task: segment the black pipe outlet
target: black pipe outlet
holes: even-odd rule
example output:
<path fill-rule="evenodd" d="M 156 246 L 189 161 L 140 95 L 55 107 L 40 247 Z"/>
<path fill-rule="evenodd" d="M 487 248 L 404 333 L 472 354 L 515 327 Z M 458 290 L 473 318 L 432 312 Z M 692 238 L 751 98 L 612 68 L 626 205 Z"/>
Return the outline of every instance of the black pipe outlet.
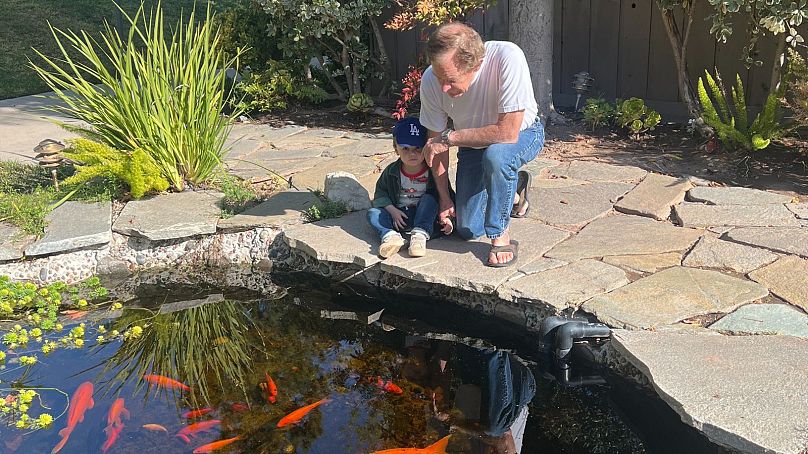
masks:
<path fill-rule="evenodd" d="M 545 365 L 551 365 L 554 370 L 553 377 L 564 386 L 578 386 L 602 384 L 606 381 L 600 376 L 572 376 L 571 351 L 577 340 L 579 344 L 586 345 L 586 340 L 610 338 L 611 329 L 602 323 L 589 323 L 587 319 L 581 318 L 570 318 L 558 316 L 550 316 L 543 320 L 540 327 L 540 334 L 539 349 Z"/>

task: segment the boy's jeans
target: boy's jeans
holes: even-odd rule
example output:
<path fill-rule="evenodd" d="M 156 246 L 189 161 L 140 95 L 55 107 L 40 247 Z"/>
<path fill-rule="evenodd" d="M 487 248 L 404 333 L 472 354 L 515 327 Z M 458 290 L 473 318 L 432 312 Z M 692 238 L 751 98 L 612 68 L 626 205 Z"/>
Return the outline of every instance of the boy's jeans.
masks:
<path fill-rule="evenodd" d="M 437 201 L 431 194 L 425 194 L 421 197 L 417 206 L 411 207 L 399 208 L 407 217 L 406 222 L 408 228 L 423 230 L 427 235 L 428 240 L 432 236 L 433 228 L 439 210 Z M 381 240 L 390 232 L 395 230 L 392 218 L 389 212 L 384 208 L 369 208 L 367 215 L 370 223 L 379 233 Z"/>
<path fill-rule="evenodd" d="M 472 239 L 485 235 L 491 239 L 500 237 L 508 226 L 517 184 L 519 168 L 534 159 L 543 147 L 544 139 L 544 130 L 540 120 L 536 120 L 532 126 L 520 132 L 517 143 L 509 144 L 493 144 L 484 149 L 460 148 L 458 155 L 458 165 L 456 181 L 456 198 L 457 232 L 465 239 Z"/>

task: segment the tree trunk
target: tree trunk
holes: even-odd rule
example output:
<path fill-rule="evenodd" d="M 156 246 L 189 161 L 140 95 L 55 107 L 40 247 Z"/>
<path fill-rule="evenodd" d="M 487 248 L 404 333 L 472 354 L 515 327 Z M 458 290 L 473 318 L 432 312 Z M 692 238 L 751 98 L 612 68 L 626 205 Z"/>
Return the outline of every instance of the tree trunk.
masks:
<path fill-rule="evenodd" d="M 321 67 L 326 74 L 330 84 L 334 88 L 337 93 L 338 99 L 345 101 L 346 99 L 344 92 L 337 82 L 333 77 L 331 73 L 325 66 L 325 62 L 321 56 L 316 56 L 317 59 Z"/>
<path fill-rule="evenodd" d="M 369 21 L 371 26 L 378 46 L 379 60 L 385 75 L 381 83 L 382 86 L 378 95 L 380 98 L 388 91 L 392 77 L 392 68 L 391 63 L 386 51 L 384 41 L 378 24 L 373 16 L 369 16 Z"/>
<path fill-rule="evenodd" d="M 509 0 L 509 38 L 524 51 L 530 71 L 534 91 L 538 104 L 539 113 L 544 123 L 548 118 L 556 115 L 552 99 L 552 83 L 553 65 L 552 61 L 553 45 L 553 10 L 554 0 Z"/>
<path fill-rule="evenodd" d="M 775 52 L 775 57 L 771 75 L 769 93 L 773 93 L 780 89 L 786 60 L 786 39 L 787 33 L 784 33 L 779 34 L 777 46 Z"/>
<path fill-rule="evenodd" d="M 695 0 L 687 7 L 683 6 L 685 18 L 683 33 L 679 30 L 673 11 L 663 9 L 659 0 L 655 2 L 661 13 L 667 36 L 670 42 L 677 70 L 677 77 L 680 96 L 686 107 L 691 118 L 695 119 L 700 118 L 701 112 L 696 100 L 697 96 L 687 68 L 687 48 L 692 21 Z"/>

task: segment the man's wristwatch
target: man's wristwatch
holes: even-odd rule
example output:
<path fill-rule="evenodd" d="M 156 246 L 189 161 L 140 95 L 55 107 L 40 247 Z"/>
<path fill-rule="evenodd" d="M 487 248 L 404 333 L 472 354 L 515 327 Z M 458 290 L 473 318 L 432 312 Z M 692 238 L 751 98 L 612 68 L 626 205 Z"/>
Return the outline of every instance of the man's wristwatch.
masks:
<path fill-rule="evenodd" d="M 441 142 L 449 146 L 450 144 L 449 140 L 449 136 L 454 130 L 450 128 L 448 128 L 443 131 L 442 132 L 440 136 L 441 140 Z"/>

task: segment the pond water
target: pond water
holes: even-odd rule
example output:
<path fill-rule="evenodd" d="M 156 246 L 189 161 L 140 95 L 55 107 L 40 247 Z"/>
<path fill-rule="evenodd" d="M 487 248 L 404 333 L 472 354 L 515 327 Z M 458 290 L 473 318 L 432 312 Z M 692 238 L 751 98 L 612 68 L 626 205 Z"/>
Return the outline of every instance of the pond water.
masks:
<path fill-rule="evenodd" d="M 669 444 L 660 433 L 674 434 L 687 429 L 659 420 L 646 429 L 625 421 L 606 388 L 567 390 L 543 380 L 530 362 L 492 347 L 514 348 L 525 343 L 519 335 L 474 322 L 472 315 L 448 315 L 404 301 L 383 301 L 299 288 L 275 299 L 193 288 L 147 288 L 119 314 L 88 314 L 72 323 L 84 322 L 86 345 L 80 349 L 59 349 L 22 373 L 10 363 L 0 374 L 4 388 L 10 385 L 40 388 L 41 403 L 54 417 L 64 412 L 70 395 L 74 400 L 73 411 L 88 404 L 75 397 L 92 383 L 93 408 L 87 408 L 59 453 L 104 453 L 191 453 L 212 442 L 237 438 L 217 452 L 246 453 L 365 453 L 394 448 L 425 448 L 451 433 L 447 453 L 487 453 L 498 442 L 482 435 L 494 419 L 510 421 L 528 415 L 521 453 L 604 453 L 681 452 L 681 445 Z M 0 453 L 50 453 L 62 438 L 59 433 L 74 417 L 69 410 L 49 428 L 30 433 L 0 426 Z M 535 373 L 535 395 L 526 412 L 521 407 L 492 409 L 485 403 L 490 392 L 490 375 L 506 364 L 514 378 L 514 389 L 532 389 L 529 369 Z M 122 333 L 134 325 L 143 327 L 140 336 L 97 343 L 96 337 L 116 330 Z M 144 375 L 162 375 L 188 386 L 188 390 L 145 382 Z M 287 426 L 277 427 L 284 416 L 318 401 L 319 405 Z M 117 411 L 121 421 L 111 424 L 109 414 L 116 401 L 127 409 L 129 418 Z M 694 452 L 720 452 L 702 441 Z M 458 336 L 452 324 L 463 328 L 467 337 Z M 118 433 L 110 446 L 108 433 Z M 420 321 L 411 318 L 418 310 Z"/>

